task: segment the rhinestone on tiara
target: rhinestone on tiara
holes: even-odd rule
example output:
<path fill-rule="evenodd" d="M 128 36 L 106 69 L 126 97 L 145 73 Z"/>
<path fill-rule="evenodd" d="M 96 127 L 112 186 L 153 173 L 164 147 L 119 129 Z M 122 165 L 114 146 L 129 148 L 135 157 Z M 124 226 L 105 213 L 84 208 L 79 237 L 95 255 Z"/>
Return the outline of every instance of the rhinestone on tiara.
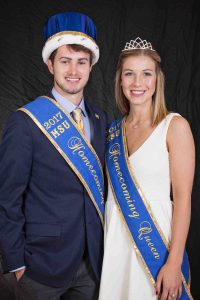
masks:
<path fill-rule="evenodd" d="M 127 42 L 125 45 L 124 49 L 122 51 L 130 50 L 141 49 L 148 49 L 154 51 L 155 51 L 152 47 L 151 43 L 146 41 L 147 40 L 143 40 L 139 37 L 138 37 L 134 40 L 130 40 L 130 42 Z"/>

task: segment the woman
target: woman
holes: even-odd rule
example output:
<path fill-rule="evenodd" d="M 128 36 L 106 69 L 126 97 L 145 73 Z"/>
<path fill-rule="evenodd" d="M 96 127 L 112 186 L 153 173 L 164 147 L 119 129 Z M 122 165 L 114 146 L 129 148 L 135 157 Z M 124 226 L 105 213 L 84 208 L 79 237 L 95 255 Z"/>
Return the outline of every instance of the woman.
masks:
<path fill-rule="evenodd" d="M 186 299 L 192 299 L 189 287 L 189 269 L 187 256 L 184 250 L 190 221 L 191 201 L 191 193 L 194 173 L 195 159 L 195 154 L 193 138 L 188 122 L 177 113 L 168 113 L 165 105 L 164 92 L 164 77 L 160 66 L 161 58 L 149 43 L 138 38 L 126 44 L 125 49 L 121 52 L 117 68 L 115 89 L 117 106 L 125 117 L 112 123 L 108 131 L 107 164 L 109 183 L 109 189 L 106 207 L 105 249 L 99 300 L 148 300 L 159 299 L 163 300 Z M 173 203 L 169 196 L 173 195 Z"/>

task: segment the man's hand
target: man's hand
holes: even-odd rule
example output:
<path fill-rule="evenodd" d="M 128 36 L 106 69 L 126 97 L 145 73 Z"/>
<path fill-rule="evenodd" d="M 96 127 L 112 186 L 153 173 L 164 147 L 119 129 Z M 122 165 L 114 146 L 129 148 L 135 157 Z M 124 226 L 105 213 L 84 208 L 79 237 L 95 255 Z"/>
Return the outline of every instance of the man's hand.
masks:
<path fill-rule="evenodd" d="M 15 274 L 17 281 L 19 281 L 23 275 L 25 271 L 26 268 L 22 268 L 24 269 L 21 269 L 15 272 Z"/>

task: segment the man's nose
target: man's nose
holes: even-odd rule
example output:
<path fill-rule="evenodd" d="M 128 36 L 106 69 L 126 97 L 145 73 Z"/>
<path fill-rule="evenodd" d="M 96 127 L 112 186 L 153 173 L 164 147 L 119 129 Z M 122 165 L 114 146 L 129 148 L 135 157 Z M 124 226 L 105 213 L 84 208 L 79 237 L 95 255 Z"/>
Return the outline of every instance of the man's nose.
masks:
<path fill-rule="evenodd" d="M 71 63 L 69 67 L 69 71 L 68 69 L 70 75 L 76 75 L 77 71 L 77 67 L 76 64 L 72 63 Z"/>

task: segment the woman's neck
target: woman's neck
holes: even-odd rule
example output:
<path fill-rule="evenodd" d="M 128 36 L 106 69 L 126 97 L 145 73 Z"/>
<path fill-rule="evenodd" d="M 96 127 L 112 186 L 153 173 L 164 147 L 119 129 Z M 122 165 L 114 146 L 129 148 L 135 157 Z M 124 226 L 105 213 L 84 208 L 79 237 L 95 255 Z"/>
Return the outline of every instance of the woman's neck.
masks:
<path fill-rule="evenodd" d="M 142 126 L 150 126 L 152 122 L 151 111 L 151 109 L 147 108 L 147 109 L 139 107 L 130 107 L 130 110 L 128 115 L 126 121 L 131 127 L 135 129 Z"/>

